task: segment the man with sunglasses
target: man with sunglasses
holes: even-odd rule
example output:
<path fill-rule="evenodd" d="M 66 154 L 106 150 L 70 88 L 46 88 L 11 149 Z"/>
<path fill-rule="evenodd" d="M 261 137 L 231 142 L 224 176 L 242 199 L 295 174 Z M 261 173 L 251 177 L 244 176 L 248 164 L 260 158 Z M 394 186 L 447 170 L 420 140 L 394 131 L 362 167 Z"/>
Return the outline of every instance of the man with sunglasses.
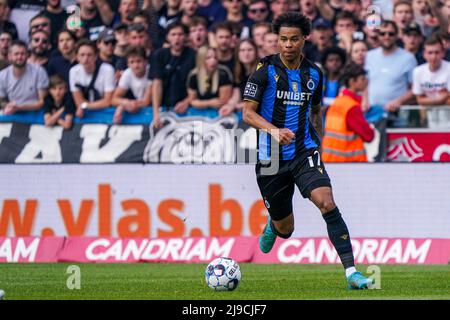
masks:
<path fill-rule="evenodd" d="M 388 122 L 388 126 L 397 126 L 402 125 L 398 122 L 397 113 L 401 105 L 410 103 L 413 99 L 413 95 L 411 91 L 412 77 L 412 73 L 417 64 L 414 55 L 397 46 L 398 34 L 398 29 L 395 23 L 389 20 L 386 20 L 381 23 L 378 33 L 380 43 L 380 47 L 369 51 L 366 56 L 365 67 L 368 73 L 369 85 L 368 87 L 369 101 L 371 107 L 382 108 L 389 113 Z"/>
<path fill-rule="evenodd" d="M 49 59 L 49 49 L 51 48 L 50 39 L 50 34 L 43 30 L 38 30 L 31 33 L 29 45 L 30 54 L 27 61 L 28 63 L 37 64 L 41 66 L 47 70 L 47 67 Z"/>
<path fill-rule="evenodd" d="M 252 25 L 253 23 L 264 22 L 268 21 L 270 11 L 269 10 L 267 3 L 263 0 L 251 0 L 247 11 L 247 17 L 252 21 Z"/>
<path fill-rule="evenodd" d="M 114 32 L 112 29 L 104 29 L 99 35 L 97 40 L 98 56 L 101 61 L 111 64 L 115 69 L 115 64 L 118 59 L 114 54 L 115 44 L 116 46 L 116 40 Z"/>

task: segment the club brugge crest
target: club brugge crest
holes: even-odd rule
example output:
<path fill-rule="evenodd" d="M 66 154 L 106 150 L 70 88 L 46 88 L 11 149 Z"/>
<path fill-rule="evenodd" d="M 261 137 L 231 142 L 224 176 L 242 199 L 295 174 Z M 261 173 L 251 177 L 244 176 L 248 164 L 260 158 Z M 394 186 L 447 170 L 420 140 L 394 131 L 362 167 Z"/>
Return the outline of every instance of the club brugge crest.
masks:
<path fill-rule="evenodd" d="M 314 90 L 315 88 L 315 81 L 314 83 L 313 79 L 309 79 L 309 81 L 307 83 L 307 88 L 310 90 Z"/>

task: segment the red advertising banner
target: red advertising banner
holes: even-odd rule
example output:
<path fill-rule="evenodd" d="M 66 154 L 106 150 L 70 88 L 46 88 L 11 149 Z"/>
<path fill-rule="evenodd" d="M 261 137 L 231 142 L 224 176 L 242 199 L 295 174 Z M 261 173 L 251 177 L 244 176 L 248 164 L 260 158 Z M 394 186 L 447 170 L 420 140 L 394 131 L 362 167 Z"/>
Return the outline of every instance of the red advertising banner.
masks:
<path fill-rule="evenodd" d="M 265 263 L 324 264 L 339 263 L 339 258 L 328 238 L 304 238 L 278 239 L 270 254 L 264 254 L 259 250 L 258 237 L 249 237 L 197 237 L 175 238 L 154 238 L 150 239 L 140 238 L 54 237 L 0 238 L 0 262 L 21 263 L 65 262 L 84 263 L 125 263 L 148 262 L 197 263 L 207 263 L 218 257 L 230 257 L 239 262 Z M 446 264 L 450 262 L 450 239 L 422 238 L 353 238 L 352 242 L 356 263 L 373 264 Z"/>
<path fill-rule="evenodd" d="M 388 146 L 387 157 L 389 161 L 398 162 L 450 162 L 450 130 L 434 131 L 425 131 L 418 129 L 390 129 L 387 134 L 388 140 Z"/>

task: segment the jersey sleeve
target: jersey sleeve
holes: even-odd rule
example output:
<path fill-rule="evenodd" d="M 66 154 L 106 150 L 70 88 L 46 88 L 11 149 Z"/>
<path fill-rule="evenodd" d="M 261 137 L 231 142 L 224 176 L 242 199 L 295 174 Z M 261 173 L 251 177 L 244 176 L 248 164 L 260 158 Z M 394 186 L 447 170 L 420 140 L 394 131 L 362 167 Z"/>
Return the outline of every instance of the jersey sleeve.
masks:
<path fill-rule="evenodd" d="M 322 100 L 323 90 L 323 74 L 319 69 L 319 79 L 317 87 L 314 92 L 313 94 L 312 101 L 312 106 L 316 106 L 321 104 Z"/>
<path fill-rule="evenodd" d="M 260 63 L 257 68 L 249 78 L 244 89 L 243 100 L 247 100 L 255 102 L 259 104 L 262 100 L 265 89 L 267 85 L 268 77 L 268 65 Z"/>

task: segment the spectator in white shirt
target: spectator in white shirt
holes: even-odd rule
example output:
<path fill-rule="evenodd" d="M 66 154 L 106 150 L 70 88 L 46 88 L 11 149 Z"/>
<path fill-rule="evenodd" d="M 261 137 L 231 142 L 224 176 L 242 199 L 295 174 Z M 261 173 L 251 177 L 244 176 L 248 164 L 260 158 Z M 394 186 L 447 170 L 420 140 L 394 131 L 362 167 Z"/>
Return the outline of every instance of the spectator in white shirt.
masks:
<path fill-rule="evenodd" d="M 127 62 L 128 68 L 123 72 L 113 96 L 112 104 L 116 106 L 116 111 L 114 115 L 113 122 L 116 124 L 121 122 L 123 111 L 133 113 L 137 112 L 142 108 L 150 105 L 152 92 L 152 81 L 148 79 L 149 67 L 147 61 L 145 49 L 142 47 L 130 47 L 127 53 Z"/>
<path fill-rule="evenodd" d="M 77 110 L 76 115 L 79 117 L 83 117 L 85 109 L 102 109 L 111 106 L 111 101 L 115 87 L 114 78 L 114 69 L 109 63 L 102 63 L 98 61 L 97 49 L 96 44 L 84 38 L 77 43 L 76 50 L 78 64 L 70 69 L 69 76 L 70 87 Z"/>

